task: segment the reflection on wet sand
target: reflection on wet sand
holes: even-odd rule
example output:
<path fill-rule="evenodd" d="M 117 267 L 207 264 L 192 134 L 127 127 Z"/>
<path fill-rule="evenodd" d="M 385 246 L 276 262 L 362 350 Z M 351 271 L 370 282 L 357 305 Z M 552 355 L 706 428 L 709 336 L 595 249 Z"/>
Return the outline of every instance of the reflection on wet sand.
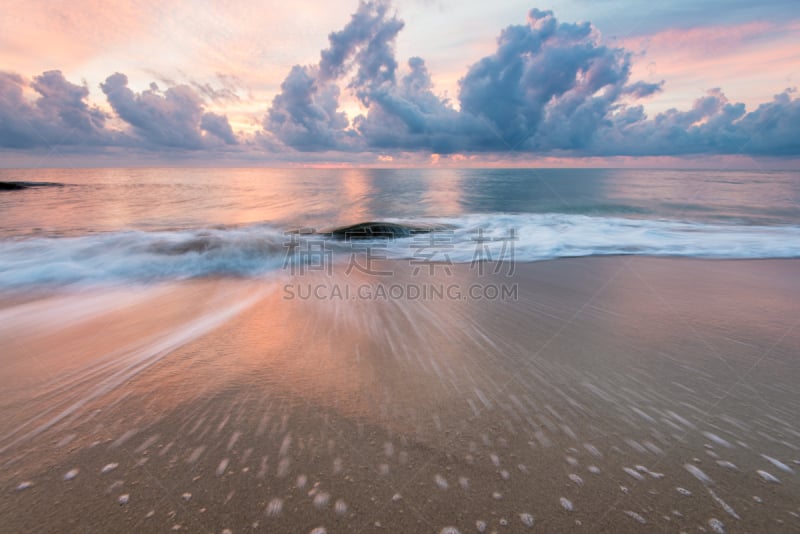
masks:
<path fill-rule="evenodd" d="M 800 526 L 798 503 L 800 459 L 798 337 L 790 310 L 799 297 L 795 261 L 719 262 L 632 258 L 591 258 L 518 265 L 514 276 L 479 276 L 465 265 L 429 277 L 397 262 L 389 279 L 351 272 L 254 281 L 210 280 L 165 286 L 152 292 L 52 298 L 46 306 L 65 312 L 80 301 L 87 312 L 72 321 L 44 321 L 35 301 L 1 330 L 8 372 L 2 380 L 0 456 L 4 492 L 0 513 L 14 529 L 53 532 L 79 528 L 101 531 L 248 531 L 254 528 L 272 532 L 501 532 L 578 530 L 612 532 L 663 530 L 790 531 Z M 331 298 L 333 285 L 375 288 L 379 284 L 447 284 L 463 290 L 472 285 L 519 284 L 516 300 Z M 321 286 L 327 298 L 299 298 L 298 284 Z"/>

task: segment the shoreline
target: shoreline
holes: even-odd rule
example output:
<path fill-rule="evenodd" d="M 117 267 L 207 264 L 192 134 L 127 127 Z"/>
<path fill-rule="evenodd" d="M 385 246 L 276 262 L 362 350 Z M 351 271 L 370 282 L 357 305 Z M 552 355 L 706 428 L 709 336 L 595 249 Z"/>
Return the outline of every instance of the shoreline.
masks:
<path fill-rule="evenodd" d="M 115 310 L 123 299 L 74 324 L 0 330 L 8 370 L 0 394 L 3 498 L 0 511 L 10 529 L 55 532 L 69 525 L 89 531 L 168 530 L 307 532 L 322 525 L 330 532 L 442 531 L 447 525 L 471 533 L 482 520 L 487 531 L 525 531 L 531 515 L 536 531 L 639 532 L 653 528 L 694 530 L 722 523 L 726 531 L 791 531 L 800 525 L 796 501 L 800 491 L 800 393 L 800 337 L 795 318 L 800 295 L 800 259 L 742 260 L 597 256 L 517 263 L 513 276 L 478 276 L 465 265 L 453 266 L 451 274 L 414 275 L 408 261 L 388 261 L 394 283 L 519 284 L 517 300 L 285 300 L 278 281 L 208 279 L 175 284 Z M 74 412 L 18 445 L 7 447 L 16 427 L 45 423 L 59 409 L 84 401 Z M 303 282 L 352 286 L 381 282 L 358 271 L 346 277 L 337 270 L 331 276 L 295 277 Z M 43 364 L 39 368 L 25 358 L 34 352 Z M 758 470 L 780 481 L 771 483 Z"/>

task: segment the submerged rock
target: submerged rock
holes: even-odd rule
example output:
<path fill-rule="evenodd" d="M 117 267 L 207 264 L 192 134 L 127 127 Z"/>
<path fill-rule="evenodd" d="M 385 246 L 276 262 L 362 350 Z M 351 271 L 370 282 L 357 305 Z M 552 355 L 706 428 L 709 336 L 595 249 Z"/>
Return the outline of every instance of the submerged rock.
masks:
<path fill-rule="evenodd" d="M 10 181 L 0 181 L 0 191 L 22 190 L 37 187 L 62 187 L 64 184 L 48 182 L 32 182 Z"/>
<path fill-rule="evenodd" d="M 29 187 L 17 182 L 0 182 L 0 191 L 19 190 L 26 189 Z"/>
<path fill-rule="evenodd" d="M 422 234 L 452 229 L 454 227 L 447 225 L 428 225 L 424 224 L 416 225 L 377 221 L 370 221 L 346 226 L 338 227 L 328 231 L 318 232 L 310 228 L 305 228 L 291 232 L 302 235 L 321 235 L 344 241 L 386 238 L 406 238 L 418 234 Z"/>

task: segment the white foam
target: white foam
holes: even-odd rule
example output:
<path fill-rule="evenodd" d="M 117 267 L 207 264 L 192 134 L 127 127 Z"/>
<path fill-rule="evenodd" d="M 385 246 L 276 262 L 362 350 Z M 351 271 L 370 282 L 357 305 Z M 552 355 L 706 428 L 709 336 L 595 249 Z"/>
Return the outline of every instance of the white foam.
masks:
<path fill-rule="evenodd" d="M 101 473 L 105 474 L 110 472 L 118 467 L 119 463 L 114 462 L 106 464 L 101 470 Z"/>
<path fill-rule="evenodd" d="M 713 484 L 712 479 L 705 474 L 702 470 L 695 466 L 691 464 L 685 464 L 684 468 L 697 479 L 704 484 L 709 485 Z"/>
<path fill-rule="evenodd" d="M 188 278 L 213 275 L 256 276 L 285 267 L 288 238 L 282 228 L 256 224 L 234 228 L 212 228 L 172 231 L 120 231 L 74 237 L 44 237 L 0 240 L 0 288 L 40 284 L 89 284 Z M 468 214 L 457 217 L 394 222 L 414 224 L 449 224 L 447 257 L 454 262 L 472 262 L 476 255 L 476 233 L 481 230 L 493 260 L 531 261 L 571 256 L 626 254 L 729 258 L 767 258 L 800 257 L 800 226 L 750 226 L 546 213 L 534 214 Z M 397 239 L 388 246 L 389 257 L 410 257 L 415 252 L 407 239 Z M 324 246 L 333 252 L 353 252 L 346 244 L 328 240 Z M 513 237 L 513 259 L 510 244 Z"/>
<path fill-rule="evenodd" d="M 732 448 L 734 446 L 730 442 L 713 433 L 709 432 L 702 432 L 706 437 L 715 443 L 724 447 L 728 448 Z"/>
<path fill-rule="evenodd" d="M 222 476 L 225 472 L 229 464 L 229 459 L 227 458 L 223 458 L 218 465 L 215 472 L 216 476 Z"/>
<path fill-rule="evenodd" d="M 708 522 L 709 528 L 716 534 L 725 534 L 724 524 L 719 520 L 715 518 L 711 518 Z"/>
<path fill-rule="evenodd" d="M 644 480 L 644 478 L 640 473 L 633 469 L 629 467 L 624 467 L 623 470 L 628 474 L 635 479 L 640 481 Z"/>
<path fill-rule="evenodd" d="M 780 483 L 780 480 L 770 473 L 763 470 L 757 470 L 757 474 L 763 479 L 768 482 L 775 483 Z"/>
<path fill-rule="evenodd" d="M 782 462 L 770 456 L 761 453 L 761 457 L 765 459 L 771 463 L 776 467 L 781 470 L 787 473 L 794 473 L 793 468 Z"/>
<path fill-rule="evenodd" d="M 641 524 L 646 524 L 647 522 L 645 518 L 641 515 L 636 512 L 628 510 L 627 509 L 624 513 L 635 520 Z"/>
<path fill-rule="evenodd" d="M 268 504 L 266 510 L 266 514 L 269 516 L 276 516 L 280 514 L 283 508 L 283 500 L 279 498 L 273 498 Z"/>

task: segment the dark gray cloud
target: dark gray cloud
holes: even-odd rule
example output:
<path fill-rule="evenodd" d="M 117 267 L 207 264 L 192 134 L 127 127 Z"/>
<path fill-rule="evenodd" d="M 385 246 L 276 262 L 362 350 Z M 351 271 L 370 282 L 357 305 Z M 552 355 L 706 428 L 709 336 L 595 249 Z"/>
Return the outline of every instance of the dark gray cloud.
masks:
<path fill-rule="evenodd" d="M 348 125 L 346 114 L 339 110 L 339 89 L 337 85 L 323 82 L 318 75 L 318 68 L 295 66 L 281 85 L 281 92 L 274 99 L 264 125 L 267 130 L 271 132 L 282 142 L 298 150 L 307 151 L 340 149 L 344 147 L 349 136 L 345 131 Z"/>
<path fill-rule="evenodd" d="M 16 74 L 0 72 L 0 146 L 14 148 L 50 147 L 57 145 L 101 145 L 113 143 L 114 139 L 105 128 L 106 114 L 86 102 L 90 91 L 86 86 L 73 84 L 66 80 L 59 70 L 45 72 L 29 81 Z M 24 90 L 29 87 L 37 93 L 37 97 L 31 104 L 24 96 Z"/>
<path fill-rule="evenodd" d="M 403 26 L 402 22 L 389 13 L 390 3 L 384 0 L 360 2 L 357 10 L 343 29 L 329 34 L 329 47 L 321 52 L 318 66 L 294 66 L 281 86 L 281 91 L 275 98 L 264 122 L 264 127 L 284 143 L 298 150 L 352 150 L 360 148 L 361 144 L 355 132 L 347 129 L 349 124 L 346 115 L 339 110 L 340 89 L 336 82 L 346 76 L 355 66 L 357 71 L 348 87 L 367 106 L 376 89 L 394 87 L 397 63 L 394 57 L 394 39 Z"/>
<path fill-rule="evenodd" d="M 696 100 L 691 109 L 684 111 L 671 109 L 648 120 L 640 108 L 632 107 L 617 115 L 597 135 L 591 150 L 595 154 L 635 155 L 745 154 L 763 156 L 800 156 L 800 100 L 794 99 L 788 90 L 776 96 L 772 102 L 764 104 L 747 114 L 743 103 L 731 103 L 719 89 L 712 89 L 706 96 Z"/>
<path fill-rule="evenodd" d="M 64 145 L 80 147 L 122 147 L 167 152 L 223 149 L 227 145 L 244 145 L 236 152 L 283 154 L 288 160 L 309 152 L 341 152 L 357 159 L 356 152 L 416 151 L 445 154 L 459 152 L 547 154 L 571 156 L 749 154 L 764 156 L 800 156 L 800 99 L 789 89 L 748 113 L 743 104 L 728 101 L 721 89 L 712 89 L 686 110 L 673 109 L 648 117 L 639 101 L 662 90 L 663 84 L 631 80 L 631 55 L 626 50 L 604 44 L 591 23 L 560 23 L 551 11 L 530 10 L 525 24 L 512 25 L 500 31 L 495 52 L 471 64 L 461 80 L 455 102 L 436 93 L 424 59 L 414 56 L 401 66 L 396 59 L 395 42 L 404 25 L 387 0 L 363 0 L 344 28 L 329 35 L 329 44 L 316 64 L 292 67 L 263 120 L 263 130 L 248 139 L 237 137 L 225 115 L 207 111 L 207 104 L 237 101 L 242 82 L 232 77 L 218 74 L 219 85 L 192 81 L 180 83 L 165 78 L 140 93 L 130 89 L 126 75 L 116 72 L 99 85 L 114 113 L 110 115 L 89 103 L 89 87 L 68 82 L 60 71 L 50 71 L 29 80 L 14 74 L 0 72 L 0 148 L 28 149 Z M 341 106 L 343 92 L 359 101 L 366 111 L 349 121 Z M 678 3 L 688 10 L 695 9 L 691 1 Z M 122 132 L 110 126 L 125 123 Z"/>
<path fill-rule="evenodd" d="M 0 148 L 34 148 L 62 146 L 107 147 L 119 146 L 158 149 L 169 148 L 192 149 L 237 144 L 237 139 L 225 116 L 204 111 L 201 99 L 195 90 L 186 85 L 178 85 L 161 92 L 154 83 L 150 89 L 137 94 L 127 87 L 128 80 L 124 74 L 117 73 L 108 77 L 101 87 L 116 115 L 131 126 L 132 134 L 114 130 L 108 127 L 109 116 L 99 108 L 88 103 L 89 90 L 86 85 L 77 85 L 66 80 L 60 71 L 48 71 L 28 81 L 17 74 L 0 72 Z M 24 95 L 27 90 L 35 92 L 37 96 L 32 102 Z"/>
<path fill-rule="evenodd" d="M 387 1 L 362 2 L 346 27 L 329 35 L 330 44 L 317 66 L 293 67 L 269 113 L 264 126 L 286 145 L 301 150 L 418 150 L 444 154 L 456 152 L 519 152 L 576 156 L 719 154 L 799 155 L 800 124 L 797 101 L 788 91 L 748 114 L 742 104 L 729 103 L 720 90 L 712 90 L 689 110 L 670 110 L 649 119 L 637 101 L 661 91 L 664 84 L 630 80 L 631 54 L 623 49 L 603 45 L 591 23 L 560 23 L 551 11 L 530 10 L 526 24 L 508 26 L 499 35 L 496 52 L 472 64 L 460 82 L 458 106 L 434 93 L 430 75 L 422 58 L 411 58 L 399 79 L 393 44 L 404 24 L 389 13 Z M 340 95 L 337 83 L 347 83 L 346 87 L 368 110 L 349 124 L 337 107 Z"/>
<path fill-rule="evenodd" d="M 116 73 L 107 78 L 100 86 L 112 108 L 120 118 L 129 124 L 140 140 L 155 148 L 201 149 L 217 144 L 201 132 L 206 131 L 227 144 L 235 144 L 236 140 L 225 116 L 205 113 L 202 98 L 188 85 L 183 84 L 170 87 L 162 92 L 154 82 L 149 89 L 136 93 L 128 87 L 128 78 L 124 74 Z"/>
<path fill-rule="evenodd" d="M 202 116 L 200 124 L 201 129 L 217 137 L 227 144 L 232 145 L 238 144 L 237 139 L 232 129 L 226 116 L 210 112 L 206 112 Z"/>

